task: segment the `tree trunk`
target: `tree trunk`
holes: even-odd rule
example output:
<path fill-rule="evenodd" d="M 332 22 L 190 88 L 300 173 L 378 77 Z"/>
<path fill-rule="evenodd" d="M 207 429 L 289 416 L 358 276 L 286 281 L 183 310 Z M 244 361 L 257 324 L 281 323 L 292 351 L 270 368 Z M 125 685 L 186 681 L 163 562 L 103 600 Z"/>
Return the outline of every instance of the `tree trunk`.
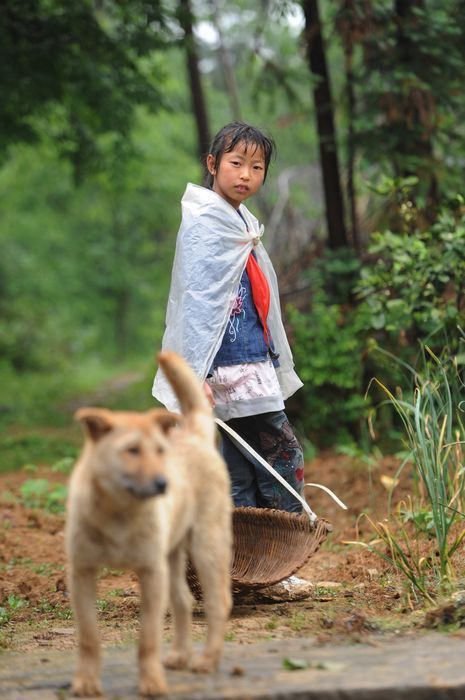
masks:
<path fill-rule="evenodd" d="M 407 137 L 403 145 L 406 153 L 427 162 L 433 162 L 433 148 L 431 139 L 425 126 L 425 122 L 434 122 L 434 100 L 430 98 L 429 90 L 425 88 L 421 90 L 417 88 L 414 92 L 410 91 L 407 95 L 403 110 L 407 122 L 404 131 Z M 419 52 L 417 46 L 410 36 L 410 32 L 416 21 L 414 9 L 424 7 L 424 0 L 396 0 L 395 7 L 397 30 L 397 44 L 399 59 L 407 71 L 414 61 L 415 54 Z M 436 209 L 439 194 L 437 179 L 435 174 L 431 167 L 425 169 L 405 169 L 400 175 L 404 176 L 415 174 L 419 176 L 420 180 L 427 181 L 426 206 L 426 211 Z"/>
<path fill-rule="evenodd" d="M 228 50 L 224 41 L 224 36 L 221 24 L 220 9 L 218 0 L 210 0 L 212 11 L 212 18 L 213 24 L 218 34 L 219 43 L 218 48 L 218 57 L 230 105 L 230 108 L 233 119 L 238 121 L 242 120 L 239 93 L 231 60 L 230 52 Z"/>
<path fill-rule="evenodd" d="M 191 9 L 190 0 L 179 0 L 178 13 L 177 13 L 180 25 L 184 32 L 184 44 L 186 55 L 186 61 L 191 97 L 192 108 L 196 123 L 198 138 L 198 152 L 202 162 L 208 153 L 210 140 L 209 135 L 209 129 L 206 105 L 202 85 L 201 77 L 198 65 L 198 59 L 193 30 L 193 14 Z"/>
<path fill-rule="evenodd" d="M 354 71 L 353 67 L 354 51 L 354 41 L 355 27 L 353 23 L 354 13 L 354 0 L 345 0 L 341 7 L 342 17 L 338 24 L 339 32 L 343 43 L 345 64 L 345 86 L 347 110 L 347 137 L 346 141 L 347 157 L 347 185 L 346 185 L 350 219 L 350 239 L 353 247 L 359 255 L 361 251 L 357 207 L 357 196 L 355 182 L 355 172 L 356 156 L 355 133 L 356 100 Z"/>
<path fill-rule="evenodd" d="M 314 98 L 316 113 L 321 167 L 322 169 L 329 247 L 335 249 L 348 246 L 344 218 L 344 206 L 340 180 L 330 85 L 317 0 L 302 0 L 302 5 L 305 17 L 305 31 L 307 52 L 310 70 L 315 79 Z"/>

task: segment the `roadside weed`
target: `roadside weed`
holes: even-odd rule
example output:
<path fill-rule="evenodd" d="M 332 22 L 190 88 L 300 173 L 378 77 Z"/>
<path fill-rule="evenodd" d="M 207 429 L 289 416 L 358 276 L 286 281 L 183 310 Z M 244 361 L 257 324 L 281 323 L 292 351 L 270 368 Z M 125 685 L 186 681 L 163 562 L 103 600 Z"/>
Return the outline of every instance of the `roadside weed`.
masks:
<path fill-rule="evenodd" d="M 379 555 L 393 566 L 408 580 L 415 596 L 419 594 L 431 602 L 441 592 L 452 586 L 456 578 L 452 558 L 465 538 L 464 516 L 465 510 L 464 494 L 465 472 L 462 447 L 465 435 L 459 399 L 462 382 L 454 358 L 439 359 L 426 345 L 422 353 L 423 369 L 421 373 L 408 366 L 414 381 L 414 390 L 410 400 L 394 394 L 378 380 L 373 380 L 387 396 L 387 403 L 393 406 L 403 425 L 406 456 L 397 474 L 408 464 L 413 466 L 415 493 L 398 505 L 388 521 L 376 523 L 366 516 L 375 534 L 375 539 L 369 543 L 358 543 Z M 389 502 L 396 483 L 394 479 Z"/>

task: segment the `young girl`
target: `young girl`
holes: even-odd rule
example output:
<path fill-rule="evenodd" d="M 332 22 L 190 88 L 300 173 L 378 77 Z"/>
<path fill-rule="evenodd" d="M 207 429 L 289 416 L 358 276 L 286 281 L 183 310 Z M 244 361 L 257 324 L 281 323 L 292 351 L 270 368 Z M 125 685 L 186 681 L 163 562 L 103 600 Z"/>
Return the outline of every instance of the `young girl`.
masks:
<path fill-rule="evenodd" d="M 303 385 L 295 372 L 291 353 L 282 322 L 276 276 L 269 258 L 261 242 L 263 228 L 242 203 L 258 191 L 264 182 L 274 149 L 274 143 L 259 130 L 245 123 L 235 122 L 224 126 L 213 140 L 206 163 L 207 169 L 206 188 L 189 183 L 182 200 L 182 221 L 178 236 L 168 303 L 163 348 L 175 350 L 187 360 L 202 381 L 215 409 L 215 413 L 241 436 L 300 493 L 303 486 L 303 453 L 284 411 L 284 400 Z M 224 434 L 221 448 L 231 476 L 233 501 L 236 506 L 254 506 L 301 512 L 301 504 L 241 446 Z M 179 410 L 176 400 L 161 371 L 155 376 L 153 395 L 171 410 Z"/>

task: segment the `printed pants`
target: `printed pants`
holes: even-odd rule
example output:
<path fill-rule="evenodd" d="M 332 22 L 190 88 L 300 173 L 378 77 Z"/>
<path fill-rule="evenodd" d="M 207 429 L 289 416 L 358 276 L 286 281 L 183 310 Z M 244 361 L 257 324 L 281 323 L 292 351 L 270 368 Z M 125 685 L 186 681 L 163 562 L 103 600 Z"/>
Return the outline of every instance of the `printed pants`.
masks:
<path fill-rule="evenodd" d="M 276 411 L 257 415 L 231 419 L 226 423 L 233 429 L 252 447 L 301 495 L 304 482 L 304 469 L 303 452 L 284 411 Z M 221 451 L 228 467 L 232 485 L 232 495 L 235 506 L 251 506 L 277 509 L 297 513 L 303 511 L 300 502 L 281 484 L 263 466 L 228 434 L 221 432 L 222 442 Z"/>

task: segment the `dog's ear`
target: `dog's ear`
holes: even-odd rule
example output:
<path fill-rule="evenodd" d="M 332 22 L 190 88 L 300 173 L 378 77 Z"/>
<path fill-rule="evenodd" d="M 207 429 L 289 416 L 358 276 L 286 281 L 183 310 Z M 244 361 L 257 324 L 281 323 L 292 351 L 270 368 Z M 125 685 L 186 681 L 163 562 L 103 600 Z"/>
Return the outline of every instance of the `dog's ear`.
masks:
<path fill-rule="evenodd" d="M 111 412 L 105 409 L 93 408 L 81 408 L 75 413 L 74 418 L 82 424 L 90 438 L 95 442 L 99 440 L 114 427 L 114 425 Z"/>
<path fill-rule="evenodd" d="M 154 409 L 149 412 L 150 417 L 160 428 L 164 433 L 168 435 L 174 428 L 178 427 L 183 424 L 183 419 L 181 415 L 168 411 L 164 409 Z"/>

